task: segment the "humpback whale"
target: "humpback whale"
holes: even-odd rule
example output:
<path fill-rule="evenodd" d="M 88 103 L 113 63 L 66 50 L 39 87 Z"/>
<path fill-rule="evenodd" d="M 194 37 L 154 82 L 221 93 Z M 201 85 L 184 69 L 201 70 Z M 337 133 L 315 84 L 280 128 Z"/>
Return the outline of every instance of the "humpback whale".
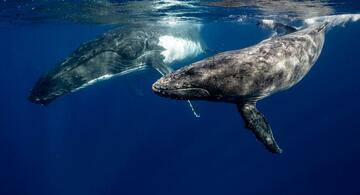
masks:
<path fill-rule="evenodd" d="M 282 150 L 278 145 L 275 140 L 270 126 L 263 114 L 256 107 L 257 101 L 277 92 L 285 90 L 291 87 L 297 83 L 306 75 L 318 58 L 323 47 L 327 23 L 318 23 L 298 30 L 287 26 L 278 24 L 272 26 L 281 26 L 283 30 L 287 29 L 288 33 L 281 36 L 275 36 L 265 40 L 253 46 L 238 50 L 223 52 L 184 67 L 161 78 L 153 84 L 152 88 L 155 93 L 161 96 L 175 99 L 186 100 L 202 100 L 232 103 L 237 105 L 238 110 L 245 122 L 245 127 L 251 130 L 270 152 L 281 154 Z"/>
<path fill-rule="evenodd" d="M 144 26 L 129 26 L 116 29 L 106 33 L 95 39 L 83 44 L 77 49 L 64 61 L 39 79 L 31 91 L 29 98 L 33 103 L 47 105 L 59 97 L 81 89 L 102 80 L 110 79 L 114 76 L 118 76 L 126 74 L 149 67 L 153 68 L 163 75 L 170 73 L 173 69 L 169 66 L 174 61 L 198 55 L 202 52 L 202 47 L 197 36 L 198 26 L 182 26 L 172 27 L 159 25 L 155 26 L 148 25 Z M 192 110 L 197 117 L 198 115 L 190 101 L 189 102 Z"/>

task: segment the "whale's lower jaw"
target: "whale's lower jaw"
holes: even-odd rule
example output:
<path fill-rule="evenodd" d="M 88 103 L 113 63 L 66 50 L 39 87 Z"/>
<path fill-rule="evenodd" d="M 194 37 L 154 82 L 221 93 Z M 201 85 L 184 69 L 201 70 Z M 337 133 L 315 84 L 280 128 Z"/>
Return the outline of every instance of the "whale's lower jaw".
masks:
<path fill-rule="evenodd" d="M 39 104 L 45 106 L 49 105 L 51 103 L 56 99 L 61 96 L 65 95 L 69 93 L 69 90 L 62 89 L 60 90 L 49 92 L 48 93 L 46 92 L 47 90 L 46 86 L 36 86 L 31 92 L 28 98 L 32 103 Z"/>
<path fill-rule="evenodd" d="M 29 101 L 33 103 L 38 104 L 45 106 L 49 105 L 56 97 L 54 97 L 46 99 L 42 99 L 33 97 L 30 95 L 28 99 L 29 99 Z"/>
<path fill-rule="evenodd" d="M 155 94 L 156 94 L 163 97 L 167 97 L 172 99 L 183 100 L 193 100 L 210 98 L 210 94 L 207 90 L 199 88 L 189 88 L 183 89 L 165 90 L 161 90 L 153 86 L 153 88 L 152 88 Z"/>

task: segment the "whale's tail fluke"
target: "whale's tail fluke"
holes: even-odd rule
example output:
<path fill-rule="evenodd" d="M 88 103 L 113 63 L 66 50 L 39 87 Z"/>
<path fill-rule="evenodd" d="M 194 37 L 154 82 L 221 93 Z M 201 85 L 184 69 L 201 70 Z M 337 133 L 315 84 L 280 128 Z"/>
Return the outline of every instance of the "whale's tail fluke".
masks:
<path fill-rule="evenodd" d="M 264 145 L 270 152 L 275 153 L 280 153 L 283 151 L 282 150 L 278 145 L 275 140 L 273 136 L 271 128 L 269 124 L 266 119 L 261 112 L 256 109 L 255 103 L 241 103 L 237 104 L 238 109 L 245 122 L 245 127 L 251 130 L 255 135 L 258 140 L 264 144 Z"/>

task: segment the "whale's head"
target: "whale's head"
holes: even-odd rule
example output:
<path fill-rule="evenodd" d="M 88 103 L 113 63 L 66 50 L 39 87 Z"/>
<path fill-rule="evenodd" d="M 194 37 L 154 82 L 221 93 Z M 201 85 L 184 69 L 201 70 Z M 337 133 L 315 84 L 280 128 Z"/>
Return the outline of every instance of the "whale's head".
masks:
<path fill-rule="evenodd" d="M 140 64 L 127 63 L 122 56 L 115 52 L 111 51 L 102 51 L 95 55 L 91 55 L 92 49 L 80 55 L 74 54 L 69 58 L 52 70 L 40 78 L 33 87 L 29 96 L 29 100 L 34 103 L 45 105 L 47 105 L 57 98 L 59 97 L 86 87 L 91 85 L 99 81 L 108 79 L 115 75 L 128 72 L 134 69 L 141 67 Z"/>
<path fill-rule="evenodd" d="M 29 100 L 34 103 L 40 104 L 45 106 L 49 104 L 58 97 L 68 93 L 70 89 L 68 85 L 66 85 L 64 81 L 60 79 L 52 78 L 48 75 L 46 75 L 38 80 L 35 85 L 32 89 L 29 96 Z"/>
<path fill-rule="evenodd" d="M 59 97 L 86 87 L 96 83 L 99 81 L 106 80 L 116 75 L 125 74 L 134 70 L 144 67 L 144 64 L 140 63 L 133 63 L 116 52 L 110 51 L 101 51 L 95 55 L 90 55 L 93 51 L 91 50 L 81 55 L 74 55 L 69 58 L 38 80 L 32 89 L 29 98 L 30 102 L 47 105 L 57 98 Z"/>
<path fill-rule="evenodd" d="M 211 99 L 212 97 L 213 86 L 206 75 L 206 70 L 195 66 L 187 66 L 167 75 L 164 76 L 157 81 L 152 85 L 152 89 L 155 94 L 165 97 L 171 98 L 173 99 L 188 100 Z"/>

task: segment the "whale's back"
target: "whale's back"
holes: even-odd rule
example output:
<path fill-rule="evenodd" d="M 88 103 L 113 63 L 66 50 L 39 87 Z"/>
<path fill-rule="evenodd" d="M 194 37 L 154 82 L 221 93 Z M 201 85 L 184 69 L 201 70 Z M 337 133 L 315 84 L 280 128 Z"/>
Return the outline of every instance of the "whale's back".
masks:
<path fill-rule="evenodd" d="M 216 99 L 220 99 L 226 101 L 232 101 L 235 99 L 247 99 L 251 98 L 260 99 L 278 91 L 286 89 L 292 86 L 301 80 L 309 70 L 319 56 L 323 43 L 323 35 L 317 36 L 312 36 L 307 33 L 296 32 L 285 36 L 274 38 L 263 41 L 256 45 L 243 49 L 220 53 L 214 56 L 198 62 L 190 66 L 184 71 L 194 71 L 200 73 L 197 75 L 202 75 L 199 85 L 203 86 L 207 89 L 211 89 L 213 95 Z"/>

